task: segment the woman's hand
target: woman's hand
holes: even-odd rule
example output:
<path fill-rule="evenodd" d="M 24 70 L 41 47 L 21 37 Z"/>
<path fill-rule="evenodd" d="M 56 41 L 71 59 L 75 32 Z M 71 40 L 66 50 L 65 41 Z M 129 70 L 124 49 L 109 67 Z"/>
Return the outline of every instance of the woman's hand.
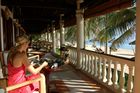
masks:
<path fill-rule="evenodd" d="M 44 61 L 43 64 L 44 67 L 48 66 L 48 62 L 46 61 Z"/>

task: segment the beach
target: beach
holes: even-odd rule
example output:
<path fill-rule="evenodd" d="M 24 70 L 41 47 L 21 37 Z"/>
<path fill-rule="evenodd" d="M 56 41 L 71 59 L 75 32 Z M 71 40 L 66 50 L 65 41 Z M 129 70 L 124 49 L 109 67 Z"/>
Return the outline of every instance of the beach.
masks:
<path fill-rule="evenodd" d="M 118 50 L 114 52 L 115 51 L 111 51 L 111 55 L 119 56 L 122 57 L 126 58 L 130 58 L 134 57 L 134 53 L 135 55 L 134 50 L 127 49 L 119 48 L 120 49 L 116 49 Z M 92 45 L 87 45 L 86 44 L 85 49 L 93 51 L 96 51 L 96 47 L 95 49 Z M 103 52 L 105 51 L 105 47 L 101 46 L 100 48 L 101 48 Z M 110 54 L 109 50 L 109 46 L 108 49 L 108 54 Z"/>

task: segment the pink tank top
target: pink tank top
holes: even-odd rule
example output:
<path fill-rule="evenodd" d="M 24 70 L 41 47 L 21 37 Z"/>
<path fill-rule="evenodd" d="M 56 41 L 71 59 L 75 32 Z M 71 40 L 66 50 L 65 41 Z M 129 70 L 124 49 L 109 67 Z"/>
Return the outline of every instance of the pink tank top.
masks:
<path fill-rule="evenodd" d="M 26 77 L 26 75 L 25 66 L 23 65 L 20 67 L 14 67 L 9 60 L 8 65 L 8 86 L 21 83 L 28 80 L 38 77 L 40 75 L 33 75 L 29 77 Z M 33 84 L 19 88 L 15 90 L 10 91 L 7 93 L 31 93 L 37 88 L 39 88 L 39 84 L 38 83 L 34 83 L 36 84 Z"/>

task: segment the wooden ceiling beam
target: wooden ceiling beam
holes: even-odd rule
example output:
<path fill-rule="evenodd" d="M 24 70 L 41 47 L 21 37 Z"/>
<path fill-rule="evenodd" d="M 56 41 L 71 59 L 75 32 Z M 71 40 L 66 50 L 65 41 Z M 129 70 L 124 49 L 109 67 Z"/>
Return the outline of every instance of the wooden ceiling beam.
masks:
<path fill-rule="evenodd" d="M 85 19 L 96 16 L 98 16 L 106 14 L 116 10 L 119 10 L 125 8 L 130 7 L 132 3 L 132 0 L 121 0 L 123 1 L 119 0 L 111 0 L 101 5 L 94 7 L 88 8 L 90 9 L 85 10 L 85 14 L 84 15 Z"/>

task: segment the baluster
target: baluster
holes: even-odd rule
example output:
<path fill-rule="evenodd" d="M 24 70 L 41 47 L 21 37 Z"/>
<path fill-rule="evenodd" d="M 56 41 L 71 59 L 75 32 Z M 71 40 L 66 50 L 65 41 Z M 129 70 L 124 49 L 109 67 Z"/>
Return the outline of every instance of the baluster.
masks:
<path fill-rule="evenodd" d="M 71 56 L 71 61 L 73 65 L 74 63 L 74 54 L 72 49 L 71 51 L 72 55 Z"/>
<path fill-rule="evenodd" d="M 77 64 L 77 52 L 75 50 L 75 67 Z"/>
<path fill-rule="evenodd" d="M 82 59 L 81 66 L 82 64 L 81 68 L 83 71 L 84 67 L 84 55 L 83 52 L 81 57 Z"/>
<path fill-rule="evenodd" d="M 112 85 L 112 79 L 111 81 L 112 75 L 111 67 L 112 61 L 111 59 L 109 62 L 108 60 L 108 82 L 107 80 L 108 84 L 108 85 Z"/>
<path fill-rule="evenodd" d="M 74 55 L 73 59 L 74 57 L 73 63 L 74 61 L 74 65 L 76 65 L 76 63 L 75 58 L 76 60 L 76 54 L 74 50 L 73 53 L 74 51 Z"/>
<path fill-rule="evenodd" d="M 73 63 L 75 66 L 75 58 L 76 56 L 74 50 L 73 52 Z"/>
<path fill-rule="evenodd" d="M 108 60 L 104 59 L 102 73 L 103 71 L 102 75 L 103 73 L 102 77 L 103 75 L 102 81 L 105 82 L 107 81 L 106 74 L 106 61 Z"/>
<path fill-rule="evenodd" d="M 87 68 L 87 55 L 85 53 L 85 69 L 84 69 L 86 72 Z"/>
<path fill-rule="evenodd" d="M 91 74 L 94 75 L 94 55 L 92 55 L 92 70 Z"/>
<path fill-rule="evenodd" d="M 93 75 L 93 56 L 91 54 L 90 59 L 90 74 Z"/>
<path fill-rule="evenodd" d="M 98 78 L 101 79 L 102 78 L 101 73 L 101 65 L 102 59 L 103 58 L 99 57 L 99 61 L 98 64 L 99 62 L 98 67 Z"/>
<path fill-rule="evenodd" d="M 116 90 L 118 87 L 118 82 L 117 84 L 118 78 L 118 70 L 117 69 L 118 63 L 116 62 L 115 61 L 114 66 L 113 79 L 113 86 Z"/>
<path fill-rule="evenodd" d="M 87 62 L 86 71 L 87 72 L 88 72 L 89 66 L 89 55 L 87 53 L 87 59 L 86 64 Z"/>
<path fill-rule="evenodd" d="M 80 60 L 80 67 L 78 68 L 82 69 L 82 64 L 83 58 L 83 54 L 84 53 L 80 52 L 80 57 L 81 55 Z"/>
<path fill-rule="evenodd" d="M 84 57 L 83 64 L 83 71 L 84 71 L 86 67 L 85 64 L 86 60 L 86 56 L 83 52 L 83 59 Z"/>
<path fill-rule="evenodd" d="M 98 61 L 97 56 L 95 56 L 94 66 L 95 66 L 94 70 L 95 70 L 94 74 L 96 78 L 98 76 L 97 69 L 98 69 L 97 66 L 97 59 Z"/>
<path fill-rule="evenodd" d="M 121 67 L 120 80 L 120 92 L 123 93 L 124 93 L 125 89 L 124 88 L 125 79 L 124 70 L 124 66 L 126 65 L 122 64 L 121 63 Z"/>
<path fill-rule="evenodd" d="M 92 72 L 91 71 L 91 57 L 89 53 L 88 58 L 88 63 L 89 61 L 88 68 L 88 73 Z"/>
<path fill-rule="evenodd" d="M 73 50 L 73 54 L 72 61 L 73 59 L 73 64 L 76 64 L 74 63 L 75 59 L 75 54 Z"/>
<path fill-rule="evenodd" d="M 71 63 L 71 50 L 69 50 L 69 60 Z"/>
<path fill-rule="evenodd" d="M 80 52 L 80 60 L 79 69 L 83 68 L 82 67 L 82 58 L 83 60 L 82 56 L 82 52 Z"/>
<path fill-rule="evenodd" d="M 75 64 L 73 63 L 74 59 L 73 61 L 74 57 L 73 58 L 74 55 L 73 50 L 71 50 L 72 55 L 71 56 L 72 63 Z"/>
<path fill-rule="evenodd" d="M 133 79 L 134 67 L 133 66 L 129 66 L 129 74 L 127 75 L 129 75 L 128 79 L 127 88 L 127 93 L 132 93 L 133 83 Z"/>
<path fill-rule="evenodd" d="M 75 65 L 77 65 L 77 52 L 75 50 Z"/>
<path fill-rule="evenodd" d="M 87 63 L 87 67 L 86 72 L 90 71 L 89 70 L 89 54 L 87 54 L 87 61 L 86 61 Z"/>

